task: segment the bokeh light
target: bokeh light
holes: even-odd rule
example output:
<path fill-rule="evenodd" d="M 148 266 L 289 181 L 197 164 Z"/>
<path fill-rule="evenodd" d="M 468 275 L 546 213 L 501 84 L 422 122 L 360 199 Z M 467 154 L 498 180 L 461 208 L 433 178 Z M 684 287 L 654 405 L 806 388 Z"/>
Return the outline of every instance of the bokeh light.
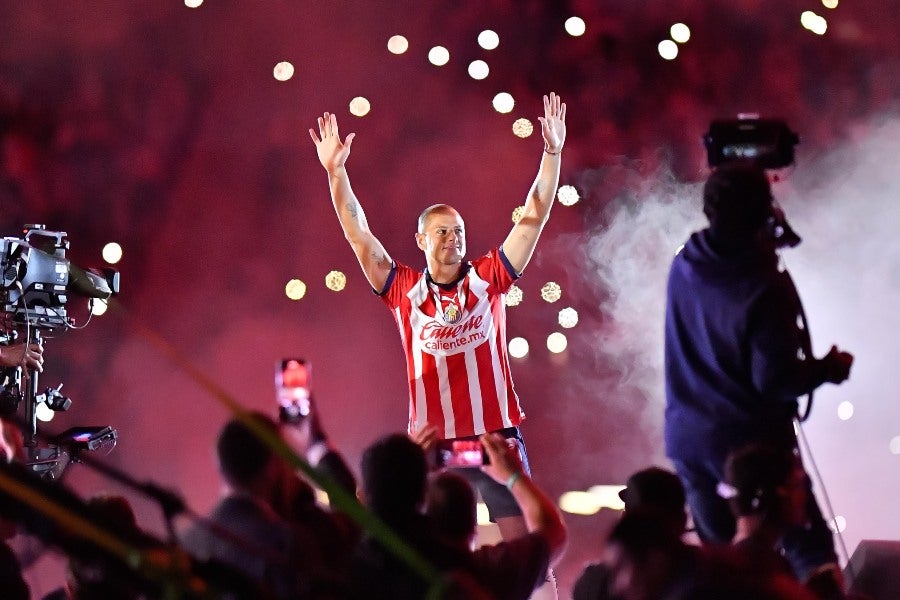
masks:
<path fill-rule="evenodd" d="M 566 328 L 572 328 L 578 323 L 579 317 L 577 310 L 571 307 L 567 307 L 560 310 L 558 314 L 558 322 L 561 327 Z"/>
<path fill-rule="evenodd" d="M 838 515 L 832 519 L 828 521 L 828 525 L 829 529 L 836 533 L 841 533 L 845 531 L 847 524 L 845 517 Z"/>
<path fill-rule="evenodd" d="M 678 43 L 686 43 L 690 38 L 691 33 L 689 27 L 683 23 L 675 23 L 670 28 L 670 35 L 673 40 Z"/>
<path fill-rule="evenodd" d="M 575 204 L 581 199 L 577 189 L 571 185 L 563 185 L 558 188 L 557 197 L 560 203 L 565 206 L 571 206 Z"/>
<path fill-rule="evenodd" d="M 387 46 L 390 52 L 397 55 L 405 53 L 409 47 L 409 42 L 403 35 L 395 35 L 389 38 Z"/>
<path fill-rule="evenodd" d="M 301 279 L 290 279 L 285 286 L 285 293 L 288 298 L 292 300 L 301 300 L 305 295 L 307 290 L 307 286 Z"/>
<path fill-rule="evenodd" d="M 523 298 L 523 290 L 514 284 L 513 284 L 506 293 L 505 298 L 505 302 L 506 306 L 511 307 L 518 306 L 522 302 Z"/>
<path fill-rule="evenodd" d="M 551 303 L 558 301 L 561 297 L 562 289 L 556 282 L 547 282 L 541 289 L 541 296 L 546 302 Z"/>
<path fill-rule="evenodd" d="M 101 253 L 103 260 L 109 264 L 115 264 L 119 262 L 123 255 L 123 251 L 121 245 L 115 242 L 111 242 L 104 245 Z"/>
<path fill-rule="evenodd" d="M 525 210 L 525 206 L 518 206 L 513 210 L 511 218 L 513 223 L 518 223 L 524 215 Z"/>
<path fill-rule="evenodd" d="M 488 75 L 490 70 L 488 64 L 482 60 L 473 60 L 468 67 L 468 73 L 471 78 L 477 80 L 484 80 Z"/>
<path fill-rule="evenodd" d="M 561 495 L 558 504 L 560 509 L 567 513 L 581 515 L 592 515 L 598 512 L 602 506 L 599 498 L 590 492 L 584 491 L 569 491 Z"/>
<path fill-rule="evenodd" d="M 371 108 L 370 102 L 364 97 L 359 96 L 354 98 L 353 98 L 349 104 L 349 112 L 355 116 L 360 117 L 367 115 L 370 112 Z"/>
<path fill-rule="evenodd" d="M 801 25 L 807 29 L 818 35 L 824 35 L 827 30 L 827 22 L 825 18 L 811 11 L 804 11 L 801 15 Z"/>
<path fill-rule="evenodd" d="M 513 124 L 512 129 L 515 136 L 522 138 L 526 138 L 532 135 L 534 128 L 533 122 L 526 118 L 518 118 Z"/>
<path fill-rule="evenodd" d="M 428 52 L 428 59 L 434 66 L 441 66 L 445 65 L 449 62 L 450 56 L 449 50 L 441 46 L 435 46 Z"/>
<path fill-rule="evenodd" d="M 509 354 L 514 358 L 523 358 L 529 353 L 529 344 L 523 337 L 515 337 L 509 340 L 508 346 Z"/>
<path fill-rule="evenodd" d="M 824 7 L 830 9 L 834 9 L 838 7 L 839 1 L 837 0 L 822 0 L 822 3 Z"/>
<path fill-rule="evenodd" d="M 479 33 L 477 40 L 480 47 L 486 50 L 492 50 L 497 48 L 499 44 L 499 37 L 497 33 L 491 30 L 485 30 Z"/>
<path fill-rule="evenodd" d="M 287 61 L 283 61 L 276 64 L 273 70 L 273 74 L 275 79 L 283 82 L 289 80 L 293 77 L 295 70 L 293 64 Z"/>
<path fill-rule="evenodd" d="M 506 114 L 512 111 L 515 105 L 513 97 L 508 92 L 501 92 L 494 96 L 492 103 L 495 110 L 500 113 Z"/>
<path fill-rule="evenodd" d="M 337 270 L 333 270 L 326 275 L 325 282 L 327 288 L 333 291 L 340 291 L 345 288 L 347 280 L 345 274 Z"/>
<path fill-rule="evenodd" d="M 569 35 L 577 37 L 583 35 L 586 30 L 586 24 L 582 18 L 574 16 L 566 19 L 564 26 L 566 31 Z"/>
<path fill-rule="evenodd" d="M 55 417 L 55 412 L 46 405 L 46 404 L 42 402 L 37 404 L 35 408 L 35 415 L 37 419 L 43 422 L 49 422 Z"/>
<path fill-rule="evenodd" d="M 106 300 L 97 298 L 91 298 L 90 301 L 90 311 L 92 315 L 96 316 L 100 316 L 106 313 L 108 309 L 108 304 Z"/>
<path fill-rule="evenodd" d="M 192 8 L 196 8 L 200 7 L 203 3 L 203 0 L 184 0 L 184 3 L 186 7 Z"/>
<path fill-rule="evenodd" d="M 889 445 L 889 450 L 892 454 L 896 455 L 900 455 L 900 436 L 895 436 L 890 440 Z"/>
<path fill-rule="evenodd" d="M 661 57 L 667 60 L 672 60 L 676 58 L 678 54 L 678 48 L 676 43 L 671 40 L 663 40 L 658 45 L 658 52 Z"/>
<path fill-rule="evenodd" d="M 553 353 L 558 354 L 564 352 L 567 347 L 567 337 L 562 332 L 554 332 L 549 335 L 546 342 L 548 350 Z"/>
<path fill-rule="evenodd" d="M 843 401 L 838 405 L 837 410 L 838 417 L 842 420 L 848 420 L 853 417 L 854 411 L 854 406 L 852 402 L 848 401 Z"/>

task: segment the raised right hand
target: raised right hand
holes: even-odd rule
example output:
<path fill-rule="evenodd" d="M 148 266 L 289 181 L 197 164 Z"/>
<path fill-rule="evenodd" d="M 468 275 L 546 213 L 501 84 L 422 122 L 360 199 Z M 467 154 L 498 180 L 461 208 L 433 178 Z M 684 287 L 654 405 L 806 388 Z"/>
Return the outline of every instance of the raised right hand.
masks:
<path fill-rule="evenodd" d="M 827 355 L 823 358 L 826 366 L 826 381 L 836 384 L 840 384 L 849 378 L 850 371 L 853 361 L 853 355 L 849 353 L 839 350 L 836 346 L 832 346 Z"/>
<path fill-rule="evenodd" d="M 323 116 L 317 119 L 319 130 L 318 137 L 313 129 L 309 129 L 309 134 L 316 146 L 318 157 L 323 167 L 330 173 L 336 169 L 343 167 L 349 155 L 351 145 L 356 133 L 350 133 L 342 144 L 340 139 L 336 115 L 326 112 Z"/>

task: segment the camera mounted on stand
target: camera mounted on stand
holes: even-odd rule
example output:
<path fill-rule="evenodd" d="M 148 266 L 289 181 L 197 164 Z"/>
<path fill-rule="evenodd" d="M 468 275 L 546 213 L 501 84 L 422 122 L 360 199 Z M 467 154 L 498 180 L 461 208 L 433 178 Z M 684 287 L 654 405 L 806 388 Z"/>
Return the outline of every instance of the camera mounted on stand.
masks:
<path fill-rule="evenodd" d="M 736 119 L 720 119 L 712 121 L 708 131 L 702 138 L 707 151 L 708 165 L 712 168 L 725 164 L 735 162 L 749 163 L 765 170 L 777 170 L 793 165 L 795 156 L 794 148 L 799 142 L 799 136 L 788 127 L 783 120 L 761 118 L 755 114 L 739 114 Z M 778 248 L 798 246 L 801 240 L 788 223 L 780 206 L 773 202 L 772 211 L 767 224 L 768 231 Z"/>
<path fill-rule="evenodd" d="M 3 322 L 0 331 L 0 343 L 42 343 L 42 333 L 57 333 L 75 327 L 74 320 L 67 315 L 66 306 L 70 296 L 89 298 L 90 302 L 106 300 L 119 293 L 119 273 L 112 269 L 80 269 L 66 258 L 69 243 L 65 232 L 47 231 L 44 225 L 26 224 L 21 238 L 5 237 L 0 240 L 0 301 Z M 56 479 L 68 463 L 82 449 L 94 450 L 115 444 L 117 433 L 110 427 L 77 427 L 55 437 L 49 446 L 37 447 L 37 409 L 40 404 L 54 412 L 68 410 L 72 401 L 61 393 L 62 385 L 38 392 L 38 372 L 22 366 L 4 368 L 0 380 L 0 417 L 16 416 L 20 403 L 26 402 L 23 432 L 28 463 L 33 470 Z"/>

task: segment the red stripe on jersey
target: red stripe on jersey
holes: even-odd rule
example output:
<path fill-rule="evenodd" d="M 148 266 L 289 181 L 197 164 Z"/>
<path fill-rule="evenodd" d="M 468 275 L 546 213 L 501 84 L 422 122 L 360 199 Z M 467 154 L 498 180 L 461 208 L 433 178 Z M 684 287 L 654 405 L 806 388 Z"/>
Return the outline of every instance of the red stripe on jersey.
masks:
<path fill-rule="evenodd" d="M 451 401 L 454 420 L 454 429 L 458 435 L 468 435 L 468 433 L 462 434 L 457 432 L 470 432 L 474 430 L 474 421 L 471 407 L 472 399 L 468 386 L 454 386 L 450 386 Z M 467 371 L 465 361 L 465 353 L 460 353 L 446 357 L 448 377 L 451 381 L 462 379 L 467 379 Z"/>
<path fill-rule="evenodd" d="M 422 383 L 425 391 L 426 411 L 426 418 L 428 423 L 436 426 L 442 437 L 445 426 L 445 419 L 443 409 L 441 403 L 441 392 L 439 379 L 436 362 L 434 357 L 426 353 L 422 353 Z"/>
<path fill-rule="evenodd" d="M 505 428 L 500 411 L 500 404 L 495 385 L 492 361 L 492 351 L 490 344 L 486 343 L 476 348 L 475 353 L 480 388 L 482 399 L 483 420 L 485 429 L 489 432 Z"/>

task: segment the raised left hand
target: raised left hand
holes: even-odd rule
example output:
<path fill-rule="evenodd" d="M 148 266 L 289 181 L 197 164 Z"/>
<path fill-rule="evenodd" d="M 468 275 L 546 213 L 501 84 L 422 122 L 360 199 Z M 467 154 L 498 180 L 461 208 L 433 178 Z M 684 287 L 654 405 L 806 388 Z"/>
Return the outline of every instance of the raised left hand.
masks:
<path fill-rule="evenodd" d="M 566 108 L 566 104 L 561 101 L 560 97 L 553 92 L 548 96 L 543 96 L 544 112 L 544 117 L 539 117 L 542 127 L 542 134 L 545 144 L 545 148 L 549 153 L 558 154 L 562 149 L 565 142 L 566 134 L 566 126 L 565 122 Z"/>

